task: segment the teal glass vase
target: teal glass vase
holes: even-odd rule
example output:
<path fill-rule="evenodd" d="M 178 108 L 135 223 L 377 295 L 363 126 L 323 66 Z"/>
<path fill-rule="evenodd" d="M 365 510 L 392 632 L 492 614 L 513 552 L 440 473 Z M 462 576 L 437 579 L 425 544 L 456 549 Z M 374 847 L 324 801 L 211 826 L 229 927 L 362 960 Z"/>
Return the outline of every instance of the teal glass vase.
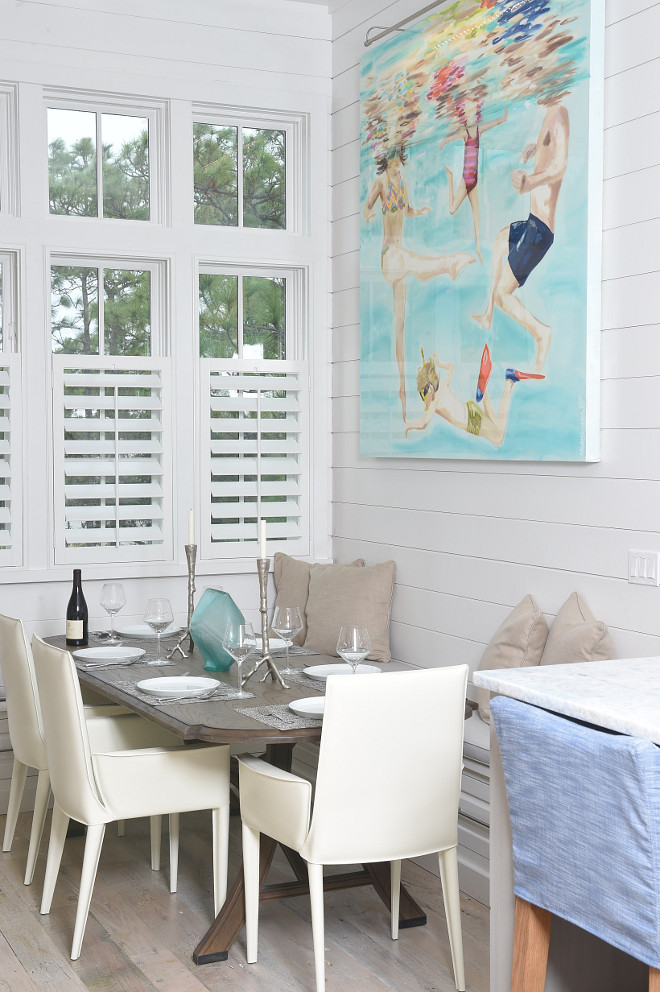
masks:
<path fill-rule="evenodd" d="M 204 669 L 212 671 L 227 671 L 234 661 L 222 646 L 227 624 L 232 621 L 244 624 L 244 617 L 229 594 L 220 589 L 206 588 L 201 597 L 191 619 L 190 630 L 194 643 L 204 661 Z"/>

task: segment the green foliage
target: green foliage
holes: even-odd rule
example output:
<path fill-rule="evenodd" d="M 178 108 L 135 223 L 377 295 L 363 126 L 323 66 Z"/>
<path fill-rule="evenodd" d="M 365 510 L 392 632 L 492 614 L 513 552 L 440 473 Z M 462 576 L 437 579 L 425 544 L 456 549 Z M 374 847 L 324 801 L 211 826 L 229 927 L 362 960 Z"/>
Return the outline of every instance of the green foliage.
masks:
<path fill-rule="evenodd" d="M 286 356 L 285 296 L 286 288 L 286 280 L 247 276 L 243 280 L 244 304 L 244 322 L 243 337 L 244 345 L 263 345 L 263 358 L 283 360 Z"/>
<path fill-rule="evenodd" d="M 199 312 L 200 356 L 211 358 L 233 358 L 239 355 L 238 328 L 238 277 L 227 275 L 202 273 L 199 277 Z"/>
<path fill-rule="evenodd" d="M 149 151 L 148 130 L 144 129 L 138 138 L 123 143 L 119 152 L 113 159 L 112 145 L 103 145 L 103 216 L 110 218 L 148 220 L 150 215 L 149 200 Z"/>
<path fill-rule="evenodd" d="M 98 269 L 89 267 L 53 266 L 51 270 L 52 314 L 51 320 L 52 350 L 57 353 L 92 355 L 99 355 L 99 318 Z M 118 269 L 103 269 L 104 354 L 148 356 L 151 350 L 150 333 L 150 271 Z"/>
<path fill-rule="evenodd" d="M 195 224 L 234 226 L 238 224 L 237 135 L 237 127 L 222 127 L 201 123 L 195 123 L 193 129 L 194 191 Z"/>
<path fill-rule="evenodd" d="M 286 135 L 284 131 L 244 128 L 243 133 L 243 223 L 245 227 L 277 229 L 284 229 L 286 225 L 286 187 L 285 183 Z"/>
<path fill-rule="evenodd" d="M 96 144 L 91 138 L 83 137 L 68 147 L 62 138 L 55 139 L 49 146 L 49 192 L 51 213 L 78 216 L 97 216 Z"/>
<path fill-rule="evenodd" d="M 245 346 L 262 346 L 264 359 L 280 359 L 286 358 L 286 283 L 285 279 L 246 276 L 241 278 L 243 294 L 243 323 L 242 346 L 239 340 L 238 323 L 238 305 L 239 277 L 233 275 L 204 273 L 199 276 L 199 305 L 200 357 L 225 358 L 243 357 Z"/>

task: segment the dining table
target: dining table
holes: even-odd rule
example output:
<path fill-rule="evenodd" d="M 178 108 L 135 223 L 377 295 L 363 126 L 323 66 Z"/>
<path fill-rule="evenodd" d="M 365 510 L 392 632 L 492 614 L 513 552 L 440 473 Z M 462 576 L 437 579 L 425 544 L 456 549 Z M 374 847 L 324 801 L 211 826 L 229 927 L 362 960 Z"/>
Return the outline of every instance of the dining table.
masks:
<path fill-rule="evenodd" d="M 260 753 L 275 766 L 290 771 L 295 744 L 321 741 L 322 719 L 296 715 L 289 708 L 289 703 L 304 698 L 324 695 L 326 681 L 304 674 L 304 668 L 340 663 L 338 659 L 294 647 L 288 660 L 297 667 L 296 675 L 286 676 L 286 690 L 271 678 L 264 664 L 245 686 L 248 698 L 236 698 L 237 682 L 235 665 L 229 671 L 206 671 L 203 660 L 194 648 L 162 665 L 155 665 L 155 640 L 122 638 L 122 646 L 146 651 L 140 658 L 121 664 L 79 658 L 72 650 L 83 692 L 91 702 L 96 695 L 118 704 L 171 731 L 185 743 L 200 742 L 230 745 L 233 753 Z M 261 839 L 260 900 L 283 898 L 309 893 L 306 864 L 296 852 L 263 835 Z M 246 924 L 242 865 L 229 887 L 225 903 L 192 954 L 197 965 L 226 960 L 231 946 Z M 145 679 L 184 675 L 216 679 L 221 684 L 214 697 L 165 700 L 140 690 L 137 684 Z M 387 862 L 351 866 L 349 870 L 325 875 L 324 890 L 328 891 L 371 885 L 389 910 L 390 902 L 390 866 Z M 400 907 L 400 928 L 425 925 L 427 917 L 419 905 L 402 885 Z M 268 875 L 277 847 L 281 847 L 294 875 L 291 881 L 268 884 Z M 48 643 L 66 650 L 65 635 L 44 638 Z M 163 660 L 177 641 L 163 638 Z M 387 677 L 387 671 L 409 667 L 391 662 L 379 677 Z M 278 655 L 271 650 L 274 662 Z M 232 777 L 237 787 L 237 774 Z"/>

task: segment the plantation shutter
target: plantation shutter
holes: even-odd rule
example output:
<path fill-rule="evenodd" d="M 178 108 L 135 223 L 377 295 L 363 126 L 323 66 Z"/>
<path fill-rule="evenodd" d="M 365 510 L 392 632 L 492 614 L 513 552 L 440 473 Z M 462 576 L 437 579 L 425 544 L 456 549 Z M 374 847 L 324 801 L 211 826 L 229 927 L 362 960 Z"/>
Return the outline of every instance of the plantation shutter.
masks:
<path fill-rule="evenodd" d="M 309 401 L 308 372 L 305 362 L 261 361 L 257 369 L 251 360 L 224 361 L 204 359 L 201 363 L 207 401 L 202 414 L 202 451 L 203 477 L 209 484 L 209 502 L 202 528 L 203 556 L 257 558 L 257 519 L 266 519 L 269 557 L 277 549 L 294 555 L 309 553 L 309 500 L 308 493 Z"/>
<path fill-rule="evenodd" d="M 20 355 L 0 355 L 0 565 L 21 565 L 22 555 L 21 469 L 21 441 L 19 421 L 21 406 L 20 386 L 21 380 Z"/>
<path fill-rule="evenodd" d="M 53 355 L 54 437 L 55 563 L 172 560 L 172 504 L 170 359 L 107 357 Z"/>

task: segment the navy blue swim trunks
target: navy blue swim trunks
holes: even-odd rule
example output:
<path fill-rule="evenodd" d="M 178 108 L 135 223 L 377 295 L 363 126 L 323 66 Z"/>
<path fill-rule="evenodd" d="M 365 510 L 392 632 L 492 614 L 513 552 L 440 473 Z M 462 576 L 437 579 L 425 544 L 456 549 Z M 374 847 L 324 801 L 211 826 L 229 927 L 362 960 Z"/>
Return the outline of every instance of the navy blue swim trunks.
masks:
<path fill-rule="evenodd" d="M 554 240 L 554 235 L 547 225 L 534 215 L 530 214 L 527 220 L 512 222 L 509 231 L 509 247 L 508 262 L 519 286 L 523 285 L 530 274 L 539 263 L 552 245 Z"/>

